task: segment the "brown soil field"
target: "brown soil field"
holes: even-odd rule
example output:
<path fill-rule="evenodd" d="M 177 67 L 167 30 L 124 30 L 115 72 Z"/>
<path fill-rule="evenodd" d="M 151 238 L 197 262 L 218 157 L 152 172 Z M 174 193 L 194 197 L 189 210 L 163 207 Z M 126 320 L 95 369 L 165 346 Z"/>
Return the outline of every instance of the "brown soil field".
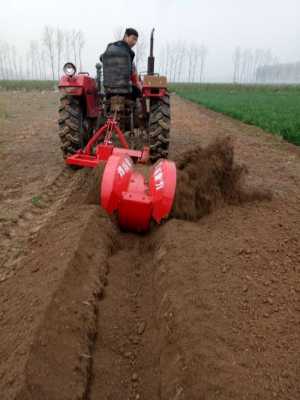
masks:
<path fill-rule="evenodd" d="M 178 182 L 175 205 L 170 219 L 143 236 L 121 232 L 95 202 L 95 175 L 89 170 L 72 171 L 65 167 L 60 152 L 56 126 L 58 94 L 53 92 L 0 92 L 0 98 L 8 117 L 0 120 L 0 297 L 0 400 L 7 400 L 184 400 L 300 399 L 300 150 L 257 128 L 249 126 L 176 97 L 172 96 L 172 141 L 170 157 L 178 163 Z"/>

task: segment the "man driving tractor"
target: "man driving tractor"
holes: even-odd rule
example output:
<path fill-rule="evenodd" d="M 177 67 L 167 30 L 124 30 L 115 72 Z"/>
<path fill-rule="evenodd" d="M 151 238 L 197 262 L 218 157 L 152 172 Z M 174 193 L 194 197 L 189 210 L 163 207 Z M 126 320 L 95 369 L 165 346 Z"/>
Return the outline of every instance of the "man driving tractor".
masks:
<path fill-rule="evenodd" d="M 112 83 L 110 77 L 106 77 L 105 81 L 110 81 L 111 85 L 103 83 L 112 89 L 112 85 L 119 89 L 119 91 L 122 85 L 124 90 L 127 85 L 125 81 L 129 73 L 131 88 L 131 93 L 133 98 L 135 99 L 141 95 L 142 87 L 138 77 L 136 66 L 134 62 L 135 53 L 132 49 L 136 44 L 138 40 L 138 31 L 132 28 L 127 28 L 124 35 L 123 39 L 115 42 L 108 45 L 105 52 L 100 57 L 100 61 L 104 64 L 109 64 L 109 68 L 113 68 L 113 72 L 118 72 L 114 76 L 118 75 L 118 82 Z M 115 94 L 113 90 L 111 94 Z M 127 63 L 127 70 L 125 66 Z"/>

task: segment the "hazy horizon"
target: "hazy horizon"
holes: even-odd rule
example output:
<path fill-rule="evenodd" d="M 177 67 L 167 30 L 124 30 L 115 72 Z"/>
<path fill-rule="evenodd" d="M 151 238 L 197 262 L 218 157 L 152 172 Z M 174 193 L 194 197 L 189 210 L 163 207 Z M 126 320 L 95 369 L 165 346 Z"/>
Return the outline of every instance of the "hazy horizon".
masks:
<path fill-rule="evenodd" d="M 175 0 L 163 1 L 153 0 L 149 2 L 142 0 L 135 4 L 131 2 L 116 0 L 112 3 L 92 0 L 88 3 L 76 1 L 66 3 L 55 0 L 48 2 L 38 2 L 34 0 L 21 1 L 13 0 L 2 5 L 0 19 L 0 40 L 16 46 L 17 51 L 24 56 L 31 40 L 41 40 L 44 26 L 48 25 L 66 30 L 79 29 L 83 31 L 85 39 L 83 54 L 83 68 L 94 74 L 94 66 L 109 41 L 113 41 L 115 32 L 118 27 L 132 26 L 143 32 L 148 41 L 152 27 L 156 28 L 155 54 L 158 61 L 161 54 L 160 50 L 166 43 L 177 42 L 185 43 L 188 47 L 194 43 L 199 45 L 204 44 L 208 51 L 205 73 L 205 81 L 231 81 L 233 74 L 233 52 L 238 45 L 243 49 L 269 49 L 279 62 L 283 63 L 300 61 L 300 3 L 295 0 L 287 0 L 283 3 L 269 0 L 262 1 L 254 0 L 250 3 L 233 0 L 222 1 L 214 0 L 208 2 L 191 0 L 181 1 Z"/>

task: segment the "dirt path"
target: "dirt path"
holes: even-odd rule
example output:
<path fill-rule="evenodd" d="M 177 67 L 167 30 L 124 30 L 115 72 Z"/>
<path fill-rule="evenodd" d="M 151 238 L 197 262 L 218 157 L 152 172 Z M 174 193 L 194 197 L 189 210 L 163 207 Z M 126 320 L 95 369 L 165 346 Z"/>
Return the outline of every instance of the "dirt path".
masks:
<path fill-rule="evenodd" d="M 239 205 L 221 205 L 195 223 L 174 218 L 145 236 L 122 234 L 98 207 L 90 203 L 91 175 L 87 172 L 71 173 L 63 167 L 57 149 L 59 145 L 55 132 L 55 106 L 57 94 L 8 94 L 8 110 L 13 106 L 19 110 L 15 117 L 1 123 L 1 143 L 5 150 L 0 167 L 10 166 L 8 173 L 1 177 L 1 193 L 0 344 L 0 391 L 2 400 L 71 399 L 173 399 L 300 399 L 299 371 L 300 325 L 300 248 L 299 244 L 300 208 L 300 150 L 258 130 L 178 98 L 172 98 L 173 137 L 171 155 L 175 158 L 199 144 L 206 145 L 216 137 L 229 135 L 233 138 L 236 160 L 249 168 L 245 188 L 266 189 L 273 193 L 272 200 L 246 202 Z M 37 127 L 46 119 L 46 127 L 26 136 L 25 144 L 18 136 L 21 119 L 25 132 L 31 125 Z M 2 132 L 15 131 L 11 140 L 16 140 L 15 151 L 23 164 L 13 162 L 15 157 L 8 150 L 13 145 Z M 23 115 L 22 108 L 31 100 L 31 114 Z M 44 169 L 36 159 L 36 151 L 42 151 Z M 14 192 L 17 176 L 19 184 Z"/>

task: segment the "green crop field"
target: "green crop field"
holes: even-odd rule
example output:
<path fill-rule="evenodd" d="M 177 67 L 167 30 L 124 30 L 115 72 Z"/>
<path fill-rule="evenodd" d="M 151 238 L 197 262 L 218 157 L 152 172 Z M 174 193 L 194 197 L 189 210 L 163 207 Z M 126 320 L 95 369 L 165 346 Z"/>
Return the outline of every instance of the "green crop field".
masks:
<path fill-rule="evenodd" d="M 0 90 L 24 90 L 26 91 L 37 90 L 41 91 L 46 90 L 53 90 L 57 84 L 57 82 L 50 80 L 0 80 Z"/>
<path fill-rule="evenodd" d="M 170 84 L 170 90 L 185 98 L 197 103 L 201 104 L 215 111 L 220 112 L 249 124 L 258 126 L 269 132 L 280 135 L 286 140 L 300 146 L 300 86 L 241 85 L 223 84 L 180 84 Z"/>

